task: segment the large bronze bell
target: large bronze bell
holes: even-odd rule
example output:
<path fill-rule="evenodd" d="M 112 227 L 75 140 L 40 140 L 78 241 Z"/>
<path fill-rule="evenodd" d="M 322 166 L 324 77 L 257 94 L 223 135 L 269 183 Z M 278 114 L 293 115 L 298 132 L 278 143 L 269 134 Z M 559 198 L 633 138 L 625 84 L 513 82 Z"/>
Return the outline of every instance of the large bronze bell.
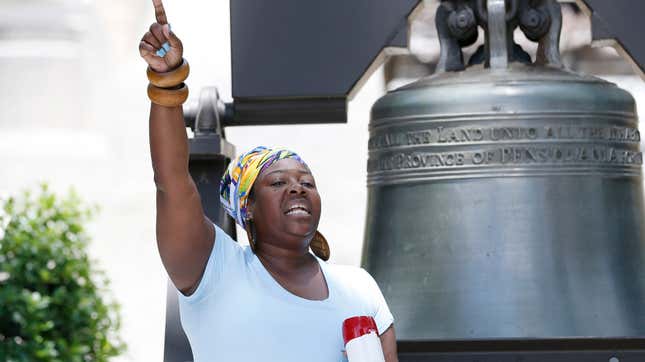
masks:
<path fill-rule="evenodd" d="M 645 336 L 645 240 L 640 141 L 634 100 L 629 93 L 599 78 L 575 74 L 562 69 L 558 50 L 561 16 L 557 1 L 501 0 L 475 1 L 442 1 L 436 18 L 441 44 L 441 58 L 437 74 L 384 95 L 373 107 L 370 129 L 368 172 L 368 209 L 363 264 L 379 284 L 396 319 L 396 335 L 401 341 L 527 338 L 569 338 Z M 530 40 L 540 42 L 536 59 L 533 63 L 512 39 L 512 31 L 519 25 Z M 475 41 L 477 26 L 485 28 L 486 46 L 465 67 L 460 48 Z"/>

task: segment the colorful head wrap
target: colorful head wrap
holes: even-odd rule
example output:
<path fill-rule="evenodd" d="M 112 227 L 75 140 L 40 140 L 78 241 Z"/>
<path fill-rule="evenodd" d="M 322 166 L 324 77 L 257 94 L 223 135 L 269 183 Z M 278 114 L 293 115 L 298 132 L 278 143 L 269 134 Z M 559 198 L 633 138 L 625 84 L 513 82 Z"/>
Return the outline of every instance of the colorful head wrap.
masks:
<path fill-rule="evenodd" d="M 246 153 L 242 154 L 232 161 L 222 178 L 220 186 L 220 199 L 223 206 L 229 215 L 234 218 L 236 222 L 244 228 L 246 228 L 246 222 L 248 198 L 254 183 L 261 172 L 269 167 L 277 161 L 288 158 L 293 158 L 300 162 L 306 166 L 306 164 L 295 152 L 282 148 L 268 148 L 263 146 L 259 146 Z"/>

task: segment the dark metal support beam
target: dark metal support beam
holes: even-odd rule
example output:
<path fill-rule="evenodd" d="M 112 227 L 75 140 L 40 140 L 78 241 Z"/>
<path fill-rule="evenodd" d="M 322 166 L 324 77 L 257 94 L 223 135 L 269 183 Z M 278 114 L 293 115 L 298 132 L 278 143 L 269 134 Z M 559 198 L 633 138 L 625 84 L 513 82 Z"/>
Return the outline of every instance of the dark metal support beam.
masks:
<path fill-rule="evenodd" d="M 329 123 L 346 122 L 347 102 L 349 96 L 385 48 L 392 47 L 407 47 L 408 35 L 408 18 L 421 0 L 277 0 L 273 1 L 257 0 L 231 0 L 232 85 L 234 102 L 234 124 L 248 125 L 255 124 Z"/>
<path fill-rule="evenodd" d="M 592 25 L 592 35 L 593 41 L 597 46 L 616 45 L 620 53 L 627 57 L 632 63 L 641 76 L 645 79 L 645 41 L 643 41 L 643 35 L 645 32 L 645 25 L 642 18 L 645 13 L 645 1 L 637 0 L 576 0 L 580 7 L 590 16 Z"/>

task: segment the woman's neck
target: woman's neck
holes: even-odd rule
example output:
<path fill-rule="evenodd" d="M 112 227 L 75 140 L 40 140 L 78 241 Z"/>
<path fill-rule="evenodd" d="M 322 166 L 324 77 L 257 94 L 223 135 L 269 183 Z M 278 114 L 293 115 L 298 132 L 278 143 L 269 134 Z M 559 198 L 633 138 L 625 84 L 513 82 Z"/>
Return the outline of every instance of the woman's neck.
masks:
<path fill-rule="evenodd" d="M 300 253 L 268 246 L 265 243 L 264 247 L 256 251 L 256 255 L 264 267 L 281 286 L 291 293 L 300 297 L 311 300 L 325 300 L 329 295 L 329 290 L 321 268 L 316 259 L 312 254 L 307 251 Z"/>
<path fill-rule="evenodd" d="M 256 250 L 256 254 L 264 266 L 273 274 L 277 274 L 281 276 L 285 276 L 298 275 L 302 276 L 307 274 L 306 271 L 317 271 L 317 268 L 312 268 L 312 266 L 317 266 L 317 262 L 314 256 L 309 253 L 308 249 L 304 250 L 295 250 L 287 249 L 266 243 Z"/>

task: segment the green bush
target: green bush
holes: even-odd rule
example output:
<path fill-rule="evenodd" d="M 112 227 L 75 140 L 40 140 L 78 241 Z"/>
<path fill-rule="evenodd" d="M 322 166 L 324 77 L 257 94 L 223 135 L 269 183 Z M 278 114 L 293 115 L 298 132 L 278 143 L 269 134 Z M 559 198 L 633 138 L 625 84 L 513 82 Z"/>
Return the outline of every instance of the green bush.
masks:
<path fill-rule="evenodd" d="M 28 362 L 39 361 L 56 362 L 71 362 L 104 361 L 121 353 L 125 347 L 117 334 L 119 327 L 118 305 L 106 299 L 107 281 L 105 274 L 93 268 L 86 251 L 89 240 L 83 225 L 94 215 L 95 209 L 84 206 L 74 192 L 63 198 L 55 196 L 44 184 L 36 194 L 25 192 L 19 196 L 0 199 L 0 362 Z"/>

